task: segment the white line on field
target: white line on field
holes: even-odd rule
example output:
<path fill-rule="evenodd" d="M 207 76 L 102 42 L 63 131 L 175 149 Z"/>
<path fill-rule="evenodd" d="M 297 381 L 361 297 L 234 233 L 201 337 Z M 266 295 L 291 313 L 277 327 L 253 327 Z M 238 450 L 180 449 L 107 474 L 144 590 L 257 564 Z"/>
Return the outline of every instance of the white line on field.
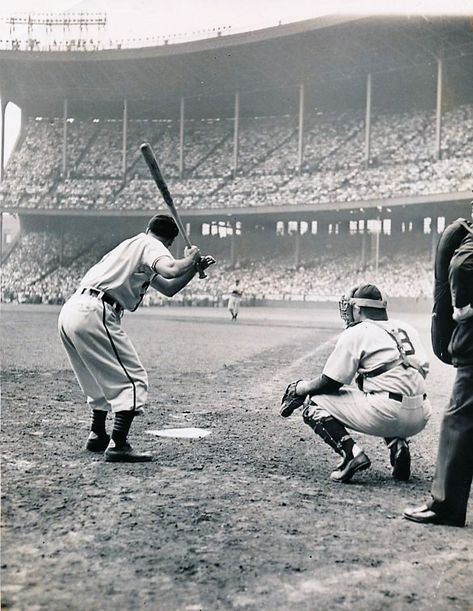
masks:
<path fill-rule="evenodd" d="M 334 336 L 316 347 L 314 350 L 304 354 L 286 366 L 278 370 L 276 374 L 272 378 L 262 385 L 262 389 L 270 388 L 274 390 L 275 384 L 279 384 L 283 380 L 287 380 L 287 384 L 293 379 L 297 378 L 298 370 L 308 361 L 315 358 L 318 354 L 323 352 L 333 345 L 335 341 Z M 314 372 L 314 377 L 321 372 Z"/>
<path fill-rule="evenodd" d="M 342 570 L 328 576 L 301 579 L 296 582 L 282 584 L 287 593 L 288 600 L 294 603 L 303 601 L 310 595 L 332 592 L 335 587 L 341 591 L 349 590 L 358 585 L 366 588 L 368 582 L 378 581 L 382 576 L 386 576 L 387 571 L 394 575 L 404 576 L 405 581 L 416 583 L 416 573 L 420 571 L 424 573 L 428 570 L 437 571 L 440 564 L 442 572 L 445 571 L 445 566 L 450 567 L 454 566 L 454 562 L 466 559 L 458 552 L 442 552 L 436 551 L 436 555 L 428 558 L 428 561 L 423 554 L 422 559 L 417 555 L 408 559 L 403 559 L 396 562 L 390 562 L 387 568 L 384 564 L 381 568 L 375 567 L 368 567 L 352 570 Z"/>

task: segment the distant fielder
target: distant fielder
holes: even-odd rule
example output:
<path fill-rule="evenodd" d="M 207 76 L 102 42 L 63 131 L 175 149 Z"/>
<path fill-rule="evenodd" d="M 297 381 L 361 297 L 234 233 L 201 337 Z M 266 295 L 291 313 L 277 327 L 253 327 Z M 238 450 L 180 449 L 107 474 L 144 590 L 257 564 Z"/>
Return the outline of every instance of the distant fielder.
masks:
<path fill-rule="evenodd" d="M 179 231 L 174 219 L 166 215 L 156 215 L 150 221 L 146 231 L 124 241 L 106 255 L 86 273 L 77 291 L 63 306 L 58 320 L 59 334 L 77 379 L 92 411 L 92 425 L 86 448 L 93 452 L 105 452 L 105 460 L 109 462 L 141 462 L 152 460 L 151 455 L 136 452 L 126 439 L 134 416 L 142 412 L 147 400 L 148 380 L 146 372 L 129 338 L 121 327 L 121 319 L 125 310 L 136 311 L 150 286 L 168 297 L 175 295 L 192 280 L 199 268 L 203 270 L 216 261 L 211 256 L 201 256 L 198 247 L 187 248 L 182 259 L 174 259 L 169 249 Z M 111 437 L 107 434 L 105 424 L 109 410 L 115 415 Z"/>
<path fill-rule="evenodd" d="M 334 482 L 349 482 L 356 472 L 370 468 L 370 459 L 348 433 L 347 428 L 363 433 L 384 438 L 389 449 L 393 479 L 407 481 L 410 476 L 410 454 L 407 438 L 419 433 L 425 426 L 430 416 L 431 408 L 426 392 L 425 378 L 429 367 L 425 351 L 416 330 L 405 322 L 388 319 L 386 300 L 376 286 L 368 284 L 355 288 L 339 302 L 340 314 L 348 327 L 340 335 L 333 351 L 327 361 L 321 375 L 310 381 L 301 380 L 289 384 L 284 395 L 280 412 L 283 417 L 289 417 L 294 410 L 303 405 L 303 421 L 343 458 L 330 477 Z M 357 387 L 348 387 L 356 377 Z"/>
<path fill-rule="evenodd" d="M 237 279 L 230 295 L 228 303 L 228 309 L 232 317 L 232 321 L 236 321 L 239 313 L 240 303 L 242 295 L 242 291 L 240 287 L 240 281 L 241 280 Z"/>

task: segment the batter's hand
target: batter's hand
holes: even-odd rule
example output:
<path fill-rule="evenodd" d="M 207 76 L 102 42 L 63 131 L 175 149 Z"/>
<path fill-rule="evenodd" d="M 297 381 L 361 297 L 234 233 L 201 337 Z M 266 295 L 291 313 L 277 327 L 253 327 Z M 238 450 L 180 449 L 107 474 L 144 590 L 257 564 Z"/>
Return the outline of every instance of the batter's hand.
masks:
<path fill-rule="evenodd" d="M 197 246 L 193 245 L 190 247 L 185 247 L 184 254 L 187 257 L 191 258 L 194 262 L 198 262 L 201 258 L 200 250 Z"/>
<path fill-rule="evenodd" d="M 216 263 L 216 260 L 210 255 L 202 255 L 199 262 L 199 267 L 203 270 L 207 269 L 207 268 Z"/>

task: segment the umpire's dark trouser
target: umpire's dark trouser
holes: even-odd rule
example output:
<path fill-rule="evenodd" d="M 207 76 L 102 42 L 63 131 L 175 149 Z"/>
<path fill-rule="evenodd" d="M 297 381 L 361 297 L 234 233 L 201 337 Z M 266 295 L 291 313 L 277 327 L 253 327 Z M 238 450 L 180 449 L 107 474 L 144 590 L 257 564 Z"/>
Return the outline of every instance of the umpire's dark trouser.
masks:
<path fill-rule="evenodd" d="M 465 522 L 468 500 L 473 474 L 473 365 L 457 367 L 457 373 L 448 407 L 444 415 L 441 426 L 436 471 L 431 492 L 433 498 L 428 506 L 435 512 L 450 519 L 461 522 Z"/>

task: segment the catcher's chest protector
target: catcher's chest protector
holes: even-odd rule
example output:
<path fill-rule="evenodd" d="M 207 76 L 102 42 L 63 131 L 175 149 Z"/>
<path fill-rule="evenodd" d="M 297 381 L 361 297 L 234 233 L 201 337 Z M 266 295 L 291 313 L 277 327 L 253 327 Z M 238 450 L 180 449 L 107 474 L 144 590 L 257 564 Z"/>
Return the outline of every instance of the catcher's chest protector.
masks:
<path fill-rule="evenodd" d="M 453 363 L 448 348 L 456 323 L 453 319 L 453 309 L 449 279 L 449 267 L 452 257 L 467 234 L 473 230 L 470 223 L 464 219 L 457 219 L 448 226 L 442 234 L 437 245 L 435 262 L 434 301 L 432 314 L 431 335 L 432 347 L 435 354 L 439 359 L 448 364 Z"/>

